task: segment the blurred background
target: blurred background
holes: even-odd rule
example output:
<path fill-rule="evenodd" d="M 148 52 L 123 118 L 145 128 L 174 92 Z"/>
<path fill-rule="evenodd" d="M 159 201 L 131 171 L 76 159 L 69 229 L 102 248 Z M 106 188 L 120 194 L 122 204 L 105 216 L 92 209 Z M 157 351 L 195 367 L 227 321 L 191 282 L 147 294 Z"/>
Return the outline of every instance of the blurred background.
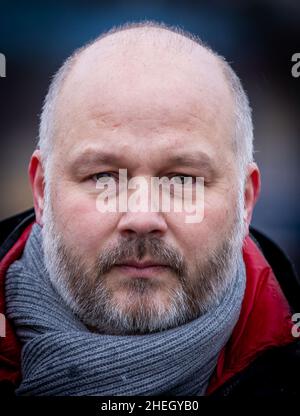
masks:
<path fill-rule="evenodd" d="M 300 155 L 300 78 L 293 78 L 291 71 L 292 65 L 291 58 L 294 53 L 300 53 L 300 2 L 296 0 L 280 0 L 240 1 L 236 0 L 182 1 L 171 0 L 149 1 L 65 1 L 21 2 L 0 0 L 0 52 L 6 56 L 6 78 L 0 78 L 0 220 L 32 206 L 32 199 L 27 176 L 27 165 L 37 140 L 39 115 L 51 76 L 72 51 L 111 27 L 125 22 L 151 19 L 177 25 L 198 35 L 214 49 L 226 57 L 241 78 L 252 105 L 255 130 L 255 156 L 262 173 L 262 191 L 260 199 L 256 207 L 252 224 L 274 239 L 286 252 L 294 263 L 299 273 L 300 265 L 299 171 Z"/>

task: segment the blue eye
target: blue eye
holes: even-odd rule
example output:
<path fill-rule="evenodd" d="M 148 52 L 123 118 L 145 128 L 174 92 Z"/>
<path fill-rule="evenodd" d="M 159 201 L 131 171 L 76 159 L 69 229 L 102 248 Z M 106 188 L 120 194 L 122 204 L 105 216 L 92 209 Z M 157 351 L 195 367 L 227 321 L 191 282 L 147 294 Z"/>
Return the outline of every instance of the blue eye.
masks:
<path fill-rule="evenodd" d="M 189 185 L 195 183 L 195 177 L 187 175 L 181 174 L 182 175 L 178 174 L 179 175 L 175 175 L 170 179 L 174 179 L 175 177 L 175 181 L 177 184 L 184 185 L 185 183 Z M 189 178 L 189 180 L 186 179 Z"/>
<path fill-rule="evenodd" d="M 93 175 L 92 178 L 95 182 L 100 181 L 106 183 L 104 182 L 108 182 L 108 180 L 112 178 L 113 179 L 115 178 L 114 174 L 109 172 L 101 172 Z"/>

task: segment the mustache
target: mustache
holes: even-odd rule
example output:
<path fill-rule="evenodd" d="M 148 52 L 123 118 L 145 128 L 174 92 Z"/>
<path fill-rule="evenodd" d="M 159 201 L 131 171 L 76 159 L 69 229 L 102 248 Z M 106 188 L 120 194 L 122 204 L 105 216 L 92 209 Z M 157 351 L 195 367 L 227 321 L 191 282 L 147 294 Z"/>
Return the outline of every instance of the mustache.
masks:
<path fill-rule="evenodd" d="M 178 250 L 168 245 L 160 239 L 156 237 L 139 237 L 137 236 L 133 238 L 121 238 L 115 246 L 110 246 L 102 251 L 97 260 L 97 268 L 100 274 L 104 274 L 108 272 L 116 265 L 131 260 L 136 261 L 140 261 L 147 256 L 153 261 L 159 263 L 163 263 L 170 267 L 180 278 L 186 274 L 187 268 L 184 258 Z"/>

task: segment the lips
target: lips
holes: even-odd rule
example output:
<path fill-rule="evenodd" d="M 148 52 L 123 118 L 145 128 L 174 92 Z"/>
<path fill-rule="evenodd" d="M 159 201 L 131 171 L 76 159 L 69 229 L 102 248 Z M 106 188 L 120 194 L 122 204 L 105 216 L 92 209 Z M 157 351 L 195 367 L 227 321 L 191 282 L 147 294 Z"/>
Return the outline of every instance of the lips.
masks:
<path fill-rule="evenodd" d="M 139 268 L 141 269 L 149 267 L 158 267 L 165 266 L 165 267 L 168 265 L 161 263 L 159 263 L 152 261 L 137 262 L 133 261 L 128 261 L 118 264 L 118 266 L 125 266 Z"/>
<path fill-rule="evenodd" d="M 150 277 L 154 277 L 162 273 L 162 272 L 166 272 L 169 268 L 166 264 L 154 262 L 155 261 L 147 261 L 141 262 L 131 261 L 127 261 L 116 265 L 117 268 L 123 273 L 131 277 L 142 277 L 146 278 Z"/>

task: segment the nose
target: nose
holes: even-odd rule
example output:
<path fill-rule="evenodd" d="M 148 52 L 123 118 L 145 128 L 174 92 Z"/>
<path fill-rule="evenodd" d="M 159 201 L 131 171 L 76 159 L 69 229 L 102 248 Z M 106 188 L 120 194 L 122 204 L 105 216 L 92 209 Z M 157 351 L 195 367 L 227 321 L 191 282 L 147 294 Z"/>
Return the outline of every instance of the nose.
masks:
<path fill-rule="evenodd" d="M 162 237 L 166 233 L 167 229 L 167 225 L 165 219 L 161 213 L 157 212 L 125 212 L 122 216 L 118 224 L 118 232 L 124 236 L 145 235 L 150 233 L 158 237 Z"/>

